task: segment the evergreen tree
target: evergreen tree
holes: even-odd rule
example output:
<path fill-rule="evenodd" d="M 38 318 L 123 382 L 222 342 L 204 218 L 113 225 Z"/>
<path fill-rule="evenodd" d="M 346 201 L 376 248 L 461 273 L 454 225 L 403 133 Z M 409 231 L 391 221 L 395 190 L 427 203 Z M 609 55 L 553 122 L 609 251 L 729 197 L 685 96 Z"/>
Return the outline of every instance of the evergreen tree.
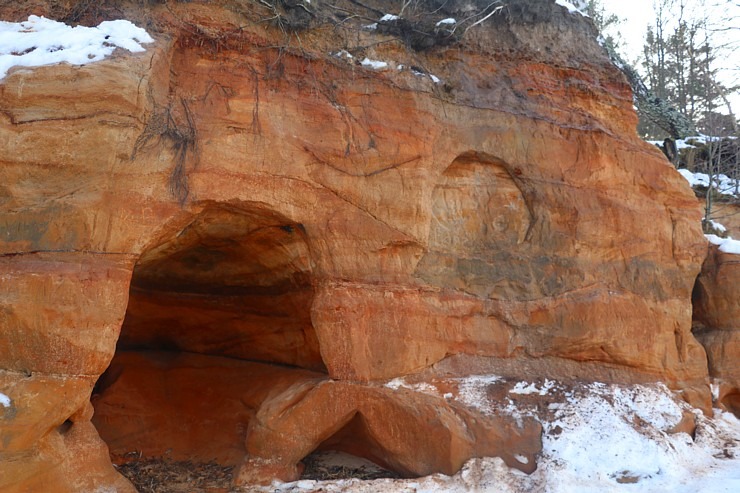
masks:
<path fill-rule="evenodd" d="M 624 20 L 614 14 L 608 13 L 600 0 L 588 0 L 585 10 L 594 23 L 597 29 L 603 38 L 607 48 L 616 51 L 620 51 L 621 39 L 621 34 L 617 28 Z"/>
<path fill-rule="evenodd" d="M 655 5 L 656 18 L 653 25 L 648 27 L 645 39 L 642 65 L 648 90 L 657 97 L 665 101 L 696 125 L 709 113 L 717 111 L 720 104 L 727 101 L 727 95 L 735 90 L 726 88 L 719 82 L 715 65 L 715 51 L 710 41 L 706 18 L 688 16 L 687 0 L 658 0 Z M 662 138 L 669 131 L 662 125 L 649 115 L 642 115 L 638 129 L 641 135 L 653 138 Z"/>

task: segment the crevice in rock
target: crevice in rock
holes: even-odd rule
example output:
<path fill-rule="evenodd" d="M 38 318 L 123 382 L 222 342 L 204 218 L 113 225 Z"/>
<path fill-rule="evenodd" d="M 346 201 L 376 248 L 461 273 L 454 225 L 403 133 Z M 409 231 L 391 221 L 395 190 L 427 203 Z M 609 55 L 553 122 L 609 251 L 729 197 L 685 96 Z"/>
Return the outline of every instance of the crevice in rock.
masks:
<path fill-rule="evenodd" d="M 705 261 L 701 272 L 697 277 L 692 292 L 692 334 L 705 350 L 707 361 L 708 373 L 716 388 L 713 405 L 740 417 L 740 392 L 738 384 L 737 357 L 737 349 L 738 332 L 735 327 L 736 297 L 726 284 L 726 265 L 716 249 L 711 249 Z"/>
<path fill-rule="evenodd" d="M 720 403 L 724 408 L 733 413 L 736 417 L 740 417 L 740 391 L 734 389 L 724 394 L 720 399 Z"/>
<path fill-rule="evenodd" d="M 73 424 L 72 420 L 67 419 L 61 424 L 57 427 L 57 431 L 60 435 L 64 435 L 72 428 Z"/>

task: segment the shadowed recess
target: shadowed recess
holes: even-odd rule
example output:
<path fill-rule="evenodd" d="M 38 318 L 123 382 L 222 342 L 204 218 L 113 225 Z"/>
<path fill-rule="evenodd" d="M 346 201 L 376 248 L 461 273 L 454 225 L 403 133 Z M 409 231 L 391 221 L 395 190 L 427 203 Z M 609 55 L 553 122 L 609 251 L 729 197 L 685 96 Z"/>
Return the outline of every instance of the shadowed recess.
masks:
<path fill-rule="evenodd" d="M 142 255 L 133 272 L 128 306 L 115 356 L 96 386 L 92 400 L 95 407 L 94 423 L 110 449 L 114 463 L 153 458 L 237 465 L 246 453 L 244 442 L 251 418 L 267 396 L 299 381 L 324 380 L 325 368 L 311 321 L 310 310 L 314 291 L 311 278 L 311 260 L 304 227 L 259 205 L 238 206 L 212 203 L 195 216 L 188 225 Z"/>
<path fill-rule="evenodd" d="M 303 227 L 267 210 L 256 208 L 242 209 L 225 205 L 207 207 L 191 223 L 169 240 L 143 254 L 134 271 L 128 309 L 119 341 L 119 349 L 129 350 L 138 348 L 185 351 L 291 365 L 314 370 L 325 370 L 309 315 L 313 297 L 310 256 Z"/>

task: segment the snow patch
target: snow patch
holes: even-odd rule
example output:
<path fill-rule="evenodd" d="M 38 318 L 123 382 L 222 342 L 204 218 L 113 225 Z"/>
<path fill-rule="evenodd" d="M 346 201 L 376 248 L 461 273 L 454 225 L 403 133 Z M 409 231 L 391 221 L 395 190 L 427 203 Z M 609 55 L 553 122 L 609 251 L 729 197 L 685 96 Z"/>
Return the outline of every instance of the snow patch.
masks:
<path fill-rule="evenodd" d="M 571 13 L 572 14 L 577 13 L 583 16 L 586 16 L 582 11 L 570 2 L 566 0 L 555 0 L 556 4 L 561 6 L 567 8 L 570 14 Z"/>
<path fill-rule="evenodd" d="M 740 188 L 740 182 L 723 174 L 718 174 L 713 176 L 711 182 L 712 188 L 722 195 L 735 196 L 736 189 Z M 705 188 L 709 188 L 710 180 L 709 174 L 697 172 L 695 173 L 685 169 L 679 169 L 678 172 L 688 181 L 690 186 L 693 187 L 700 186 Z"/>
<path fill-rule="evenodd" d="M 397 390 L 402 387 L 409 388 L 408 383 L 407 385 L 405 381 L 403 378 L 399 377 L 392 380 L 391 380 L 385 384 L 385 387 L 395 390 Z"/>
<path fill-rule="evenodd" d="M 493 375 L 474 375 L 465 378 L 457 379 L 458 385 L 458 400 L 465 405 L 478 410 L 484 414 L 490 415 L 494 413 L 494 409 L 488 398 L 487 391 L 488 386 L 496 383 L 502 381 L 501 377 Z"/>
<path fill-rule="evenodd" d="M 705 234 L 705 236 L 709 242 L 719 247 L 718 250 L 724 253 L 740 255 L 740 240 L 736 240 L 732 238 L 722 238 L 712 234 Z"/>
<path fill-rule="evenodd" d="M 508 392 L 514 394 L 533 394 L 546 395 L 549 391 L 555 387 L 555 382 L 551 380 L 546 379 L 542 387 L 538 389 L 535 383 L 528 384 L 526 381 L 519 382 Z"/>
<path fill-rule="evenodd" d="M 74 65 L 81 65 L 102 60 L 112 54 L 116 48 L 122 48 L 132 52 L 142 52 L 146 49 L 141 45 L 155 41 L 145 30 L 125 20 L 103 21 L 96 27 L 72 26 L 39 16 L 31 15 L 26 22 L 15 23 L 0 21 L 0 79 L 5 77 L 9 69 L 15 66 L 34 67 L 49 65 L 65 62 Z"/>
<path fill-rule="evenodd" d="M 433 74 L 422 71 L 413 67 L 412 66 L 411 71 L 415 76 L 424 77 L 428 77 L 436 84 L 438 84 L 442 82 L 440 78 Z"/>
<path fill-rule="evenodd" d="M 387 22 L 397 20 L 399 19 L 399 16 L 391 14 L 386 14 L 380 18 L 379 21 L 380 22 Z"/>
<path fill-rule="evenodd" d="M 740 422 L 731 414 L 714 409 L 715 417 L 709 420 L 698 410 L 692 409 L 662 384 L 625 386 L 594 383 L 567 390 L 562 382 L 554 382 L 548 400 L 553 399 L 546 413 L 530 402 L 529 408 L 517 407 L 510 402 L 505 406 L 521 414 L 537 416 L 543 427 L 543 449 L 537 460 L 537 470 L 529 475 L 508 467 L 498 458 L 471 459 L 454 477 L 438 474 L 412 479 L 305 481 L 273 484 L 254 491 L 277 493 L 307 493 L 311 491 L 330 493 L 397 493 L 401 492 L 448 493 L 487 492 L 508 493 L 531 491 L 547 493 L 597 492 L 614 493 L 693 493 L 697 492 L 732 493 L 740 490 Z M 484 375 L 449 380 L 476 391 L 465 395 L 479 407 L 503 411 L 501 398 L 489 398 L 486 390 L 491 385 L 508 385 L 501 377 Z M 697 425 L 694 438 L 685 433 L 669 433 L 687 411 L 693 412 Z M 395 379 L 385 385 L 405 386 L 404 379 Z M 516 455 L 517 460 L 527 463 L 527 457 Z"/>
<path fill-rule="evenodd" d="M 711 226 L 714 230 L 718 231 L 721 233 L 726 233 L 727 231 L 726 227 L 720 223 L 710 219 L 709 222 Z"/>
<path fill-rule="evenodd" d="M 0 405 L 1 405 L 6 408 L 10 407 L 11 403 L 11 401 L 10 397 L 3 393 L 0 393 Z"/>
<path fill-rule="evenodd" d="M 377 28 L 378 23 L 374 23 L 366 25 L 365 26 L 364 24 L 363 29 L 370 30 L 376 30 Z"/>
<path fill-rule="evenodd" d="M 724 139 L 728 139 L 732 140 L 738 137 L 732 136 L 723 137 L 717 136 L 710 136 L 703 134 L 699 134 L 697 135 L 689 136 L 682 139 L 678 139 L 674 141 L 677 149 L 694 148 L 698 147 L 694 144 L 701 144 L 705 145 L 709 142 L 719 142 Z M 648 140 L 649 143 L 656 145 L 663 146 L 664 142 L 656 140 Z"/>
<path fill-rule="evenodd" d="M 430 384 L 425 382 L 414 384 L 407 383 L 404 378 L 400 377 L 392 380 L 386 383 L 385 387 L 395 390 L 401 389 L 402 388 L 422 393 L 438 396 L 439 392 L 437 388 Z M 448 394 L 445 394 L 445 398 L 447 398 Z"/>
<path fill-rule="evenodd" d="M 343 58 L 352 59 L 354 58 L 352 54 L 345 50 L 341 50 L 336 52 L 330 53 L 330 55 L 336 58 Z"/>
<path fill-rule="evenodd" d="M 724 489 L 724 479 L 720 479 L 726 472 L 702 470 L 719 465 L 722 470 L 722 461 L 715 458 L 713 449 L 720 443 L 698 432 L 695 442 L 686 434 L 668 435 L 667 431 L 680 421 L 684 404 L 677 402 L 665 386 L 601 387 L 590 385 L 587 394 L 569 399 L 569 404 L 556 412 L 552 420 L 543 422 L 543 454 L 546 458 L 542 468 L 552 492 L 579 491 L 633 491 L 646 492 L 669 491 L 731 491 L 740 484 L 740 460 L 728 468 L 735 485 Z M 697 410 L 698 430 L 706 430 L 709 435 L 713 435 L 711 426 Z"/>
<path fill-rule="evenodd" d="M 457 23 L 456 19 L 452 18 L 446 18 L 439 21 L 435 24 L 436 27 L 440 27 L 446 25 L 453 25 L 457 24 Z"/>
<path fill-rule="evenodd" d="M 374 70 L 380 70 L 384 69 L 388 67 L 388 63 L 383 61 L 373 60 L 366 57 L 360 62 L 363 67 L 370 68 Z"/>

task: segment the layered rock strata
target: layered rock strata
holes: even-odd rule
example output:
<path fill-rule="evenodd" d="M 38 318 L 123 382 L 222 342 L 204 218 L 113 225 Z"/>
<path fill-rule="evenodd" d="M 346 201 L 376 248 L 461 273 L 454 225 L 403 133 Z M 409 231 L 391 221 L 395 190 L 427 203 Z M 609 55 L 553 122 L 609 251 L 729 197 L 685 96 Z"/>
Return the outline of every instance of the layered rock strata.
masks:
<path fill-rule="evenodd" d="M 630 88 L 599 47 L 589 21 L 552 3 L 518 0 L 466 31 L 418 38 L 408 34 L 447 17 L 466 18 L 467 2 L 455 2 L 408 14 L 413 30 L 398 20 L 369 30 L 362 21 L 398 7 L 392 2 L 373 1 L 375 12 L 344 1 L 269 9 L 261 2 L 176 3 L 147 7 L 125 1 L 99 15 L 122 15 L 146 23 L 157 42 L 145 52 L 78 67 L 64 65 L 12 71 L 0 84 L 0 133 L 4 149 L 0 171 L 0 328 L 0 382 L 12 402 L 1 422 L 0 490 L 38 492 L 42 483 L 60 492 L 91 491 L 92 485 L 125 491 L 91 422 L 90 396 L 97 381 L 95 422 L 115 453 L 164 454 L 156 439 L 185 454 L 240 464 L 238 483 L 297 478 L 301 457 L 324 443 L 363 455 L 407 475 L 455 471 L 466 458 L 483 455 L 535 457 L 537 426 L 512 427 L 505 421 L 478 420 L 473 410 L 453 408 L 443 400 L 381 386 L 384 381 L 451 361 L 461 376 L 473 366 L 489 374 L 505 367 L 512 373 L 536 367 L 540 377 L 592 378 L 595 370 L 616 381 L 663 380 L 704 407 L 708 402 L 706 355 L 691 333 L 691 291 L 705 253 L 696 201 L 682 179 L 655 148 L 637 139 Z M 222 452 L 210 454 L 193 432 L 190 446 L 161 420 L 173 404 L 160 394 L 183 397 L 191 359 L 198 359 L 207 388 L 237 367 L 268 388 L 242 389 L 239 379 L 227 379 L 217 387 L 245 396 Z M 445 447 L 418 450 L 409 444 L 424 433 L 444 439 Z M 193 403 L 190 415 L 204 421 L 209 411 Z M 127 427 L 141 419 L 152 438 Z M 99 383 L 119 343 L 120 354 Z M 313 419 L 310 431 L 299 426 L 306 415 Z M 39 14 L 50 4 L 30 1 Z M 140 363 L 155 352 L 160 363 Z M 133 403 L 136 391 L 151 397 Z M 17 5 L 0 12 L 19 15 Z"/>

